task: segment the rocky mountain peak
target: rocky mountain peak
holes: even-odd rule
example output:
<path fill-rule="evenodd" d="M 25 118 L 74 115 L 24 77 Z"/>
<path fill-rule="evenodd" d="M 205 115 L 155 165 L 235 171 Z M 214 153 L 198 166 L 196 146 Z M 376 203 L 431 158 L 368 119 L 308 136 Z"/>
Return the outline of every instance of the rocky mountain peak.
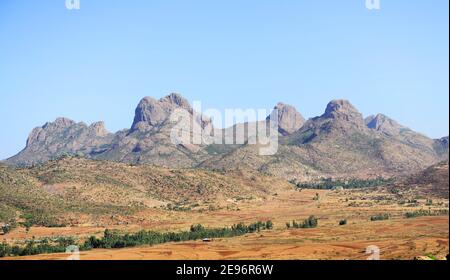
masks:
<path fill-rule="evenodd" d="M 109 133 L 106 129 L 103 121 L 99 121 L 94 123 L 89 126 L 89 130 L 93 135 L 101 137 L 107 136 Z"/>
<path fill-rule="evenodd" d="M 76 123 L 72 120 L 67 118 L 62 117 L 58 117 L 54 122 L 48 122 L 41 128 L 53 128 L 57 129 L 60 128 L 64 128 L 69 127 L 75 124 Z"/>
<path fill-rule="evenodd" d="M 31 146 L 36 143 L 38 143 L 44 141 L 47 137 L 47 135 L 61 132 L 77 123 L 72 120 L 67 118 L 60 117 L 55 120 L 56 121 L 46 123 L 41 127 L 37 127 L 33 129 L 31 133 L 30 133 L 26 143 L 26 146 Z"/>
<path fill-rule="evenodd" d="M 362 118 L 360 113 L 349 101 L 340 99 L 342 100 L 333 100 L 328 103 L 325 112 L 323 116 L 333 118 L 341 116 L 346 116 L 356 118 Z"/>
<path fill-rule="evenodd" d="M 383 132 L 389 135 L 394 135 L 399 133 L 402 129 L 407 129 L 401 125 L 394 120 L 382 114 L 378 114 L 375 116 L 371 116 L 367 118 L 366 119 L 366 124 L 368 128 Z"/>
<path fill-rule="evenodd" d="M 273 108 L 278 111 L 278 122 L 279 130 L 282 135 L 288 135 L 293 133 L 297 131 L 302 127 L 305 122 L 305 120 L 301 114 L 292 106 L 280 102 Z M 270 116 L 267 118 L 270 119 Z"/>
<path fill-rule="evenodd" d="M 167 121 L 170 117 L 170 115 L 175 109 L 180 108 L 184 109 L 192 113 L 192 108 L 189 103 L 185 98 L 180 95 L 176 93 L 172 93 L 158 100 L 151 97 L 146 97 L 141 100 L 138 105 L 135 111 L 135 117 L 131 129 L 132 132 L 137 130 L 142 131 L 146 131 L 153 128 L 161 125 Z"/>
<path fill-rule="evenodd" d="M 174 105 L 178 107 L 185 108 L 183 109 L 190 110 L 191 108 L 190 103 L 184 97 L 177 93 L 172 93 L 160 99 L 160 102 L 166 102 Z"/>
<path fill-rule="evenodd" d="M 350 122 L 357 125 L 357 126 L 364 127 L 364 122 L 362 114 L 352 105 L 349 101 L 340 99 L 342 100 L 334 100 L 328 103 L 325 112 L 320 118 L 327 118 L 345 121 L 346 122 Z"/>

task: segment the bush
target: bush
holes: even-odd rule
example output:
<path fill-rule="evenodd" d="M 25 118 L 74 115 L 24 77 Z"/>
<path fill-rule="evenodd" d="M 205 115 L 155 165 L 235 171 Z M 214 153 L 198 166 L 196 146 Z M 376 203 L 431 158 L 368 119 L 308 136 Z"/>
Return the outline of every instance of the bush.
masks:
<path fill-rule="evenodd" d="M 6 224 L 1 227 L 3 234 L 6 234 L 10 232 L 11 230 L 11 225 L 7 224 Z"/>
<path fill-rule="evenodd" d="M 376 221 L 387 220 L 391 217 L 390 216 L 389 214 L 377 214 L 379 215 L 371 216 L 370 219 L 372 221 Z"/>
<path fill-rule="evenodd" d="M 11 253 L 11 248 L 8 244 L 4 243 L 1 243 L 0 246 L 0 257 L 5 257 L 10 255 Z"/>
<path fill-rule="evenodd" d="M 419 211 L 409 212 L 405 213 L 405 217 L 408 218 L 412 218 L 424 216 L 433 216 L 448 215 L 450 211 L 446 210 L 439 210 L 435 211 L 427 210 L 417 210 Z"/>
<path fill-rule="evenodd" d="M 307 219 L 306 219 L 300 227 L 303 228 L 313 228 L 317 227 L 318 223 L 317 217 L 316 219 L 314 216 L 311 216 Z"/>

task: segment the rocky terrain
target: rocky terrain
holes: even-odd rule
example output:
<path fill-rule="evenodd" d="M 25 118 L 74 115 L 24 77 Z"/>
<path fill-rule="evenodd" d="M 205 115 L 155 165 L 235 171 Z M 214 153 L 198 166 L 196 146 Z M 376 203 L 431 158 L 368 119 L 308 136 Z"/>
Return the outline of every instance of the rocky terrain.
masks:
<path fill-rule="evenodd" d="M 345 100 L 335 100 L 330 102 L 321 116 L 306 120 L 294 107 L 280 102 L 274 107 L 278 112 L 279 149 L 274 156 L 261 156 L 258 152 L 258 146 L 249 144 L 252 128 L 258 125 L 266 125 L 271 116 L 265 121 L 240 124 L 222 130 L 213 128 L 209 118 L 195 113 L 188 101 L 178 94 L 171 94 L 158 100 L 148 97 L 143 98 L 136 108 L 134 120 L 131 127 L 114 133 L 107 132 L 101 122 L 89 126 L 63 118 L 34 129 L 29 136 L 25 149 L 4 162 L 9 166 L 31 166 L 67 155 L 75 155 L 95 159 L 137 164 L 151 164 L 157 166 L 175 168 L 199 168 L 217 170 L 249 169 L 263 173 L 289 179 L 308 180 L 320 177 L 360 177 L 389 176 L 415 172 L 448 158 L 448 137 L 434 140 L 403 126 L 386 116 L 381 114 L 365 118 L 351 103 Z M 244 133 L 244 142 L 231 145 L 208 143 L 204 141 L 200 144 L 172 144 L 170 133 L 175 124 L 170 118 L 172 113 L 178 109 L 184 109 L 190 117 L 188 128 L 191 137 L 195 137 L 195 133 L 220 131 L 223 135 L 231 131 L 237 134 Z"/>

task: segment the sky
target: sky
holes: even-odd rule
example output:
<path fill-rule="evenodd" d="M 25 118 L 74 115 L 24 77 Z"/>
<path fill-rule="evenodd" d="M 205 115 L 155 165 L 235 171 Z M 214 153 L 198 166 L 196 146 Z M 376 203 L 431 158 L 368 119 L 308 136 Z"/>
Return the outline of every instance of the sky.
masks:
<path fill-rule="evenodd" d="M 176 91 L 191 101 L 200 100 L 204 109 L 251 108 L 271 108 L 279 101 L 293 105 L 307 118 L 321 115 L 330 99 L 347 99 L 365 115 L 382 113 L 417 131 L 435 139 L 448 135 L 449 119 L 449 0 L 380 0 L 381 10 L 367 10 L 364 0 L 158 0 L 80 0 L 80 10 L 67 10 L 64 0 L 1 0 L 0 6 L 0 159 L 10 157 L 24 148 L 28 135 L 33 128 L 62 116 L 89 124 L 100 120 L 105 121 L 107 129 L 113 132 L 131 126 L 136 105 L 145 95 L 159 98 Z"/>

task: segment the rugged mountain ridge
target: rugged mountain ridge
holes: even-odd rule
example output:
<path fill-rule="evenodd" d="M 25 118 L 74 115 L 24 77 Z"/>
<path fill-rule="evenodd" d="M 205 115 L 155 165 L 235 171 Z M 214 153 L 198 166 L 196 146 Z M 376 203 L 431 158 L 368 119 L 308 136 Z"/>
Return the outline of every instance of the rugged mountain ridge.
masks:
<path fill-rule="evenodd" d="M 53 122 L 49 122 L 40 127 L 33 129 L 28 138 L 26 144 L 26 148 L 14 156 L 8 159 L 6 163 L 10 165 L 32 165 L 40 162 L 44 162 L 61 156 L 65 154 L 89 155 L 94 154 L 100 150 L 105 146 L 109 145 L 113 138 L 113 134 L 108 132 L 105 128 L 103 122 L 98 122 L 94 123 L 89 126 L 81 122 L 77 123 L 67 118 L 58 118 Z"/>
<path fill-rule="evenodd" d="M 257 125 L 267 125 L 271 115 L 264 121 L 236 125 L 222 130 L 213 128 L 210 119 L 194 111 L 188 101 L 180 95 L 174 93 L 157 100 L 151 97 L 144 97 L 136 107 L 134 119 L 130 129 L 124 129 L 113 134 L 106 131 L 101 121 L 89 126 L 63 118 L 34 129 L 28 138 L 26 148 L 15 156 L 5 161 L 8 165 L 25 166 L 41 163 L 65 154 L 76 154 L 87 158 L 130 163 L 142 163 L 175 168 L 200 168 L 230 170 L 242 168 L 250 169 L 286 178 L 306 179 L 327 176 L 331 177 L 392 175 L 417 171 L 448 158 L 448 137 L 434 140 L 411 130 L 382 114 L 365 118 L 348 100 L 334 100 L 329 103 L 321 116 L 307 120 L 292 106 L 280 102 L 274 107 L 278 112 L 278 121 L 279 143 L 278 152 L 272 156 L 259 156 L 258 145 L 249 145 L 250 134 L 248 129 Z M 201 144 L 181 143 L 175 144 L 171 139 L 171 132 L 175 124 L 170 118 L 177 109 L 181 109 L 189 116 L 188 131 L 190 137 L 204 137 L 203 133 L 213 131 L 222 133 L 229 132 L 245 131 L 245 142 L 233 145 L 202 143 Z"/>

